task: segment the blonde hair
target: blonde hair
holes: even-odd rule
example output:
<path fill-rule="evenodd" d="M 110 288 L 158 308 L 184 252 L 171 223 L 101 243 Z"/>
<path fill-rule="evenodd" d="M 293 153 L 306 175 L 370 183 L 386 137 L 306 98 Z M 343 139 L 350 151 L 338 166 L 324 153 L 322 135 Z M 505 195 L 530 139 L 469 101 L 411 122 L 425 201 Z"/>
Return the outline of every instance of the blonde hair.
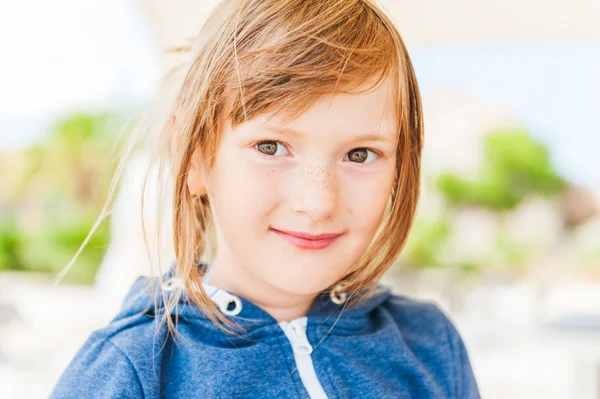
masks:
<path fill-rule="evenodd" d="M 163 291 L 164 320 L 172 331 L 176 330 L 178 302 L 185 289 L 190 300 L 222 327 L 234 325 L 215 307 L 202 288 L 203 271 L 195 263 L 206 253 L 212 226 L 210 203 L 206 195 L 193 197 L 186 186 L 194 149 L 199 149 L 204 160 L 212 167 L 223 125 L 227 120 L 234 127 L 264 112 L 284 113 L 292 119 L 326 96 L 341 93 L 361 93 L 356 89 L 375 80 L 365 91 L 377 86 L 391 73 L 394 80 L 394 94 L 397 101 L 398 141 L 396 181 L 379 229 L 368 249 L 330 289 L 341 284 L 345 292 L 352 292 L 354 302 L 366 297 L 400 253 L 414 219 L 419 195 L 420 167 L 423 133 L 421 102 L 417 82 L 409 56 L 399 33 L 387 13 L 373 0 L 225 0 L 220 3 L 188 47 L 180 49 L 186 53 L 186 62 L 167 74 L 155 109 L 150 109 L 151 128 L 138 128 L 136 136 L 155 136 L 157 143 L 154 159 L 162 173 L 167 163 L 173 168 L 173 242 L 175 254 L 175 272 L 183 281 L 185 286 L 167 296 Z M 175 309 L 175 324 L 169 317 Z M 121 164 L 115 176 L 115 181 L 123 168 Z M 158 110 L 162 119 L 155 121 Z M 125 153 L 135 148 L 131 143 Z"/>

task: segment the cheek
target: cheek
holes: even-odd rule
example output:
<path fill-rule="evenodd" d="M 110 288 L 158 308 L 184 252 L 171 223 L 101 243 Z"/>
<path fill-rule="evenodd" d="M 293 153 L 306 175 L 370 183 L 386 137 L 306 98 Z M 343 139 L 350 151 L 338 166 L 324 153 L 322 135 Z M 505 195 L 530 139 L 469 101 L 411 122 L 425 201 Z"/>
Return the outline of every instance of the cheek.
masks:
<path fill-rule="evenodd" d="M 347 176 L 341 190 L 341 199 L 349 211 L 351 218 L 350 222 L 354 227 L 357 232 L 367 235 L 373 235 L 379 226 L 390 195 L 394 178 L 392 173 L 374 175 L 357 177 L 358 176 Z"/>
<path fill-rule="evenodd" d="M 232 151 L 228 153 L 222 153 L 212 176 L 212 188 L 215 204 L 227 212 L 219 212 L 219 209 L 215 209 L 220 220 L 231 219 L 240 224 L 263 216 L 278 203 L 280 196 L 280 185 L 282 174 L 270 165 L 258 164 L 244 158 L 244 152 Z"/>

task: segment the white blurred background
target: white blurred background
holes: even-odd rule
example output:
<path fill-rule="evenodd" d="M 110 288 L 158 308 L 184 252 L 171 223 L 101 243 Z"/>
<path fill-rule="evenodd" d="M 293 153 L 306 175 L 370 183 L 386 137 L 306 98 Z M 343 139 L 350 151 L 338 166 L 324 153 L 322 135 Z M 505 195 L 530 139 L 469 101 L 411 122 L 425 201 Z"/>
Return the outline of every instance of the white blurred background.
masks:
<path fill-rule="evenodd" d="M 600 398 L 600 120 L 600 2 L 587 0 L 426 1 L 380 0 L 396 22 L 408 46 L 424 97 L 426 134 L 422 201 L 418 220 L 403 256 L 384 279 L 399 292 L 436 300 L 451 314 L 466 341 L 483 398 Z M 198 28 L 216 1 L 84 0 L 25 0 L 0 3 L 0 187 L 0 398 L 45 398 L 63 369 L 90 333 L 108 322 L 118 309 L 124 294 L 136 275 L 149 273 L 137 211 L 141 172 L 146 157 L 142 153 L 131 162 L 110 223 L 102 228 L 63 283 L 52 289 L 52 279 L 71 258 L 101 210 L 113 164 L 106 160 L 120 126 L 149 102 L 161 74 L 172 61 L 163 50 L 180 44 Z"/>

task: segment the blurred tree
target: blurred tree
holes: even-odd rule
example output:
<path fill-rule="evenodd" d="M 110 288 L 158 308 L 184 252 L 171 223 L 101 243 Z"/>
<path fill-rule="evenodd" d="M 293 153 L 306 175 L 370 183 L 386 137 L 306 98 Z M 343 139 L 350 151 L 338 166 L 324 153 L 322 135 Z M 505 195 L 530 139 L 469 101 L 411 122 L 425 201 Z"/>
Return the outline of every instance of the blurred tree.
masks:
<path fill-rule="evenodd" d="M 479 172 L 475 177 L 462 176 L 455 173 L 444 173 L 434 178 L 434 184 L 437 191 L 441 196 L 446 206 L 439 220 L 424 220 L 418 216 L 399 261 L 403 264 L 418 268 L 436 267 L 449 268 L 466 271 L 477 271 L 484 267 L 501 268 L 522 265 L 528 254 L 528 248 L 507 236 L 503 230 L 503 219 L 505 214 L 519 206 L 525 197 L 539 195 L 558 198 L 567 189 L 567 184 L 554 169 L 548 149 L 545 145 L 536 141 L 524 130 L 505 130 L 491 132 L 485 136 L 483 163 Z M 496 216 L 499 229 L 492 245 L 494 249 L 482 259 L 480 254 L 477 258 L 470 258 L 468 254 L 457 253 L 451 243 L 454 216 L 463 209 L 473 207 L 491 210 Z"/>
<path fill-rule="evenodd" d="M 0 269 L 24 270 L 41 272 L 56 273 L 68 263 L 83 241 L 99 214 L 106 198 L 110 182 L 116 166 L 117 158 L 109 156 L 112 150 L 118 150 L 117 135 L 124 121 L 124 115 L 109 112 L 94 114 L 78 113 L 61 120 L 52 127 L 44 140 L 23 153 L 27 165 L 14 191 L 11 218 L 5 217 L 0 221 Z M 73 282 L 92 282 L 108 242 L 108 227 L 99 229 L 79 257 L 76 266 L 67 274 L 67 279 Z"/>
<path fill-rule="evenodd" d="M 444 260 L 439 258 L 444 244 L 449 235 L 449 228 L 447 220 L 440 220 L 432 221 L 421 219 L 417 219 L 409 237 L 409 243 L 404 250 L 403 254 L 405 258 L 410 260 L 411 264 L 415 265 L 419 265 L 423 267 L 437 267 L 441 265 Z"/>
<path fill-rule="evenodd" d="M 520 130 L 508 130 L 487 134 L 484 150 L 484 161 L 479 175 L 471 179 L 451 173 L 442 174 L 437 179 L 437 187 L 451 205 L 472 205 L 485 207 L 497 211 L 511 210 L 517 207 L 526 196 L 533 194 L 552 196 L 562 193 L 566 184 L 553 168 L 547 146 L 537 142 L 527 132 Z"/>
<path fill-rule="evenodd" d="M 3 211 L 5 212 L 0 213 L 0 270 L 7 269 L 11 267 L 17 268 L 21 266 L 21 263 L 17 249 L 20 243 L 20 237 L 15 219 L 9 212 Z"/>

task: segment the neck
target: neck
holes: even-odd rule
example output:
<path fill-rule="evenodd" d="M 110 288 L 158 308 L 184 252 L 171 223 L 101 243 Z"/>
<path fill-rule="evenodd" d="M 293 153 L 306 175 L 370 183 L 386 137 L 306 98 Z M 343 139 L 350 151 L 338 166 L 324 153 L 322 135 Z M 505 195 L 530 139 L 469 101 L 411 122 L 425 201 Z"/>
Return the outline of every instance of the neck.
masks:
<path fill-rule="evenodd" d="M 268 313 L 278 322 L 285 321 L 289 321 L 306 315 L 310 309 L 317 295 L 299 295 L 283 291 L 251 275 L 242 267 L 236 265 L 220 263 L 218 257 L 211 265 L 211 276 L 209 282 L 210 285 L 223 289 L 233 294 L 243 297 L 261 308 Z"/>

